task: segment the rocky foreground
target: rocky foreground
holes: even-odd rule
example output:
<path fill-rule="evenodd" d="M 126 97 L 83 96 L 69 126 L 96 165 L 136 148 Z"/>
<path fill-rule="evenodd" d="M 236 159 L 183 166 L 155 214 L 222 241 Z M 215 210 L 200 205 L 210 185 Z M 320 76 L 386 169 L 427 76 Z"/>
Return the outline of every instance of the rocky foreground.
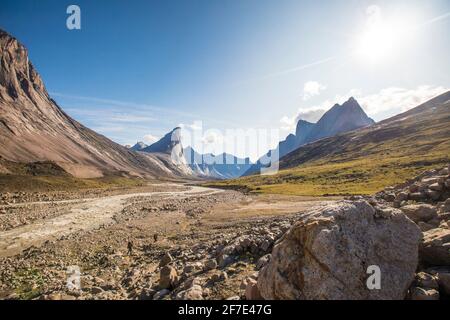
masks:
<path fill-rule="evenodd" d="M 292 227 L 275 245 L 269 262 L 259 273 L 257 281 L 252 284 L 252 291 L 266 299 L 397 299 L 430 300 L 445 299 L 449 297 L 450 289 L 450 178 L 449 174 L 450 166 L 439 170 L 427 171 L 418 177 L 396 187 L 391 187 L 373 197 L 356 197 L 302 214 Z M 380 269 L 380 285 L 376 288 L 368 286 L 367 280 L 370 273 L 370 265 Z"/>
<path fill-rule="evenodd" d="M 372 197 L 354 196 L 344 200 L 298 204 L 295 212 L 252 214 L 262 205 L 257 196 L 247 196 L 237 192 L 227 191 L 215 194 L 167 198 L 133 198 L 122 211 L 114 216 L 114 223 L 97 229 L 74 234 L 47 242 L 39 247 L 32 247 L 17 255 L 0 259 L 0 293 L 2 298 L 15 299 L 275 299 L 402 299 L 425 300 L 449 299 L 450 293 L 450 182 L 449 167 L 425 172 L 399 186 L 390 187 Z M 80 286 L 67 286 L 68 268 L 73 265 L 80 267 Z M 280 200 L 266 199 L 264 205 L 268 208 L 276 208 Z M 379 270 L 378 280 L 371 276 Z"/>

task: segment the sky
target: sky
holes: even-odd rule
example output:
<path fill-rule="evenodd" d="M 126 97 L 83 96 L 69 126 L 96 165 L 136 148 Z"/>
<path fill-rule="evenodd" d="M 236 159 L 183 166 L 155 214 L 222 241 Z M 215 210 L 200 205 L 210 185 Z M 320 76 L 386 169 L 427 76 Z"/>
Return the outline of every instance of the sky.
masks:
<path fill-rule="evenodd" d="M 133 144 L 137 141 L 153 142 L 178 125 L 198 132 L 194 145 L 209 146 L 205 150 L 217 153 L 225 151 L 255 159 L 294 130 L 298 119 L 316 121 L 329 108 L 354 96 L 370 117 L 378 121 L 411 108 L 450 88 L 450 36 L 450 0 L 367 1 L 363 0 L 308 1 L 294 0 L 164 0 L 157 1 L 76 0 L 0 0 L 0 26 L 17 38 L 28 48 L 30 58 L 42 77 L 50 94 L 67 113 L 87 126 L 121 144 Z M 248 139 L 256 148 L 235 148 L 230 141 L 249 131 L 268 134 L 267 145 Z M 68 5 L 77 4 L 81 11 L 81 29 L 69 30 L 66 25 Z"/>

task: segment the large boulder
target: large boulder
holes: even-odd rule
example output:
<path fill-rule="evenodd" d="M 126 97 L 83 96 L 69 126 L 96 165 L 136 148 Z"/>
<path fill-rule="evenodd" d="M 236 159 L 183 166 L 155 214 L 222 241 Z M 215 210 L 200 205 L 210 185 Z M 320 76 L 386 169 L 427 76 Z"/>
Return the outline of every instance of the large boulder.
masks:
<path fill-rule="evenodd" d="M 406 296 L 408 288 L 414 279 L 414 273 L 418 264 L 418 248 L 422 233 L 418 227 L 398 209 L 376 209 L 365 201 L 359 201 L 343 201 L 316 209 L 302 216 L 274 247 L 270 262 L 260 271 L 257 284 L 260 293 L 264 299 L 402 299 Z M 381 289 L 369 289 L 366 283 L 369 277 L 368 266 L 378 266 L 381 272 Z"/>

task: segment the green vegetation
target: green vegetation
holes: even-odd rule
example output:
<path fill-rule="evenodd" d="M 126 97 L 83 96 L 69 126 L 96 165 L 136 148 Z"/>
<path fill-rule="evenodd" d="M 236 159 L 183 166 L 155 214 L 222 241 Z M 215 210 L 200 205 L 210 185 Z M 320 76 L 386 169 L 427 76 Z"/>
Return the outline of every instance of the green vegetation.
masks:
<path fill-rule="evenodd" d="M 30 300 L 37 297 L 42 294 L 41 289 L 44 284 L 45 284 L 45 280 L 42 274 L 38 269 L 34 268 L 28 269 L 22 269 L 15 273 L 13 275 L 9 283 L 11 287 L 15 288 L 15 292 L 20 300 Z"/>
<path fill-rule="evenodd" d="M 380 190 L 387 186 L 400 183 L 426 170 L 449 162 L 449 158 L 436 158 L 421 162 L 417 162 L 408 157 L 385 159 L 381 158 L 361 159 L 339 163 L 313 163 L 281 171 L 277 174 L 272 176 L 251 176 L 238 179 L 207 183 L 206 186 L 245 189 L 257 193 L 270 193 L 290 195 L 316 196 L 333 195 L 366 194 L 371 194 Z"/>
<path fill-rule="evenodd" d="M 141 186 L 145 185 L 145 181 L 143 179 L 122 177 L 120 176 L 107 176 L 99 178 L 83 179 L 70 176 L 37 176 L 4 174 L 0 174 L 0 192 L 17 192 L 21 191 L 26 192 L 32 192 L 37 191 L 41 192 L 50 191 L 67 191 L 85 189 L 106 189 L 116 187 L 124 188 Z"/>

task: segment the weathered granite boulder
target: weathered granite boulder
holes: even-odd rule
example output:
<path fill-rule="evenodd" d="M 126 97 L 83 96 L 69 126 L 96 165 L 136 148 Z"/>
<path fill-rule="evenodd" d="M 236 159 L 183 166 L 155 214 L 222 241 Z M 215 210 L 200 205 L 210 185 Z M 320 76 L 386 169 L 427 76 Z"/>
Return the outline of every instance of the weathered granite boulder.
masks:
<path fill-rule="evenodd" d="M 409 287 L 414 279 L 414 275 L 418 262 L 418 248 L 421 237 L 421 232 L 417 225 L 404 215 L 400 210 L 391 208 L 384 210 L 376 209 L 365 201 L 343 201 L 316 209 L 302 216 L 273 248 L 271 260 L 259 273 L 257 286 L 263 299 L 403 299 L 406 295 Z M 368 274 L 368 266 L 378 266 L 381 273 L 379 289 L 368 289 L 367 283 L 372 274 Z"/>

